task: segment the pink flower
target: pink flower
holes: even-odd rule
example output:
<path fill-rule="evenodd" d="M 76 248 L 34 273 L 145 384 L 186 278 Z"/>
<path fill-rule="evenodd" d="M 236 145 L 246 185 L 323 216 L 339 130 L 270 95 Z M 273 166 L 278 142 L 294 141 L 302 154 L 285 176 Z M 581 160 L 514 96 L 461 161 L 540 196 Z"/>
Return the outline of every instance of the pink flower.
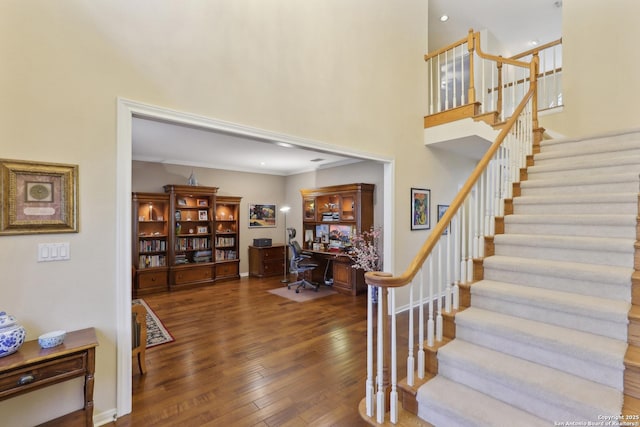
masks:
<path fill-rule="evenodd" d="M 352 268 L 361 269 L 368 272 L 371 271 L 378 271 L 379 267 L 380 258 L 378 250 L 379 240 L 381 236 L 381 229 L 378 227 L 371 227 L 369 231 L 364 231 L 360 233 L 355 233 L 351 238 L 352 248 L 350 253 L 351 257 L 354 261 Z"/>

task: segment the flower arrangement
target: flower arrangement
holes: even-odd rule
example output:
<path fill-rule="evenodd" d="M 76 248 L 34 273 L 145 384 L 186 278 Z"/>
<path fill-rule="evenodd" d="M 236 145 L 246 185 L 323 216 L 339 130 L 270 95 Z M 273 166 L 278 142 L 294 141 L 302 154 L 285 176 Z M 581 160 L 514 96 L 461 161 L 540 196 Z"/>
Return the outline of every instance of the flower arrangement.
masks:
<path fill-rule="evenodd" d="M 367 272 L 374 271 L 378 271 L 380 266 L 380 258 L 378 248 L 381 235 L 381 227 L 371 227 L 370 230 L 359 233 L 355 233 L 351 238 L 351 256 L 354 261 L 352 268 L 361 269 Z"/>

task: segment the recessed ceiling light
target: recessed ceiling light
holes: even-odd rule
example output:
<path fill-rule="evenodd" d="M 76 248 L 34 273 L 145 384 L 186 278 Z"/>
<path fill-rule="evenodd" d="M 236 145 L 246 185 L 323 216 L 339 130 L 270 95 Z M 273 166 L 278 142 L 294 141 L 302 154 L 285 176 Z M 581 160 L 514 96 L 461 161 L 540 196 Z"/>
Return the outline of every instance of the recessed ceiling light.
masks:
<path fill-rule="evenodd" d="M 260 162 L 261 167 L 262 166 L 265 166 L 266 164 L 266 162 Z"/>
<path fill-rule="evenodd" d="M 276 145 L 286 148 L 292 148 L 293 146 L 292 144 L 283 142 L 276 142 Z"/>
<path fill-rule="evenodd" d="M 444 22 L 448 21 L 449 17 L 449 16 L 445 14 L 440 17 L 440 21 L 443 22 Z"/>
<path fill-rule="evenodd" d="M 536 46 L 540 43 L 539 42 L 536 38 L 536 40 L 532 40 L 528 43 L 532 46 Z"/>

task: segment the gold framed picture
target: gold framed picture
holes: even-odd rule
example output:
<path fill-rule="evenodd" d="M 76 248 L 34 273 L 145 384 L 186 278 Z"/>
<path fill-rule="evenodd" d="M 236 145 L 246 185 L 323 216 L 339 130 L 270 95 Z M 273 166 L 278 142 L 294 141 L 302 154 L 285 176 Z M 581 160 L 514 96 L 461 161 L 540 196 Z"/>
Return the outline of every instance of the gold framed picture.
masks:
<path fill-rule="evenodd" d="M 0 159 L 0 200 L 2 200 L 2 208 L 0 212 L 0 235 L 78 232 L 78 165 L 73 165 L 16 160 Z"/>

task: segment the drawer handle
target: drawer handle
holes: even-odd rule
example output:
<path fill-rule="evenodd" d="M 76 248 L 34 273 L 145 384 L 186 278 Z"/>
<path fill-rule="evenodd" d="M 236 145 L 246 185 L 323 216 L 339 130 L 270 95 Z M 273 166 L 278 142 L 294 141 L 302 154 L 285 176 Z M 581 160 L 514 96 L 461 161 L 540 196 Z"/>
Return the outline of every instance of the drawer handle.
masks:
<path fill-rule="evenodd" d="M 25 375 L 21 377 L 20 378 L 18 381 L 18 385 L 25 385 L 30 383 L 34 381 L 35 380 L 35 376 L 30 374 L 29 375 Z"/>

